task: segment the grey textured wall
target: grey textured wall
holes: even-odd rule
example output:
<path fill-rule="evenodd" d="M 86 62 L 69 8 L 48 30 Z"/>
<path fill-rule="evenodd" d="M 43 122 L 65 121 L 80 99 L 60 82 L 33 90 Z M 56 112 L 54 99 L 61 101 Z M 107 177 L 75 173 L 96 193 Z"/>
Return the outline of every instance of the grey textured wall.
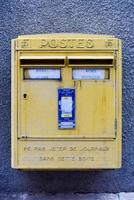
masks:
<path fill-rule="evenodd" d="M 2 19 L 0 26 L 1 26 L 0 41 L 0 190 L 4 191 L 21 192 L 29 191 L 30 192 L 50 192 L 54 193 L 59 192 L 109 192 L 130 191 L 134 191 L 134 21 L 134 0 L 60 0 L 0 0 L 0 19 Z M 123 41 L 123 168 L 120 170 L 115 170 L 91 172 L 24 172 L 11 169 L 10 164 L 10 102 L 10 82 L 11 77 L 10 73 L 11 69 L 10 56 L 11 56 L 10 45 L 10 40 L 22 34 L 51 33 L 57 33 L 60 32 L 76 32 L 98 34 L 111 34 L 122 39 Z"/>

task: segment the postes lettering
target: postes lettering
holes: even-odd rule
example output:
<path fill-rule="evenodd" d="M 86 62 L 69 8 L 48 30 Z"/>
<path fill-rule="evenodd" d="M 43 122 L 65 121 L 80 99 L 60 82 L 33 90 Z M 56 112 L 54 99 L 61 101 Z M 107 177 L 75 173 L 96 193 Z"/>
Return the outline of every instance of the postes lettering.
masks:
<path fill-rule="evenodd" d="M 89 39 L 43 39 L 42 41 L 41 39 L 41 44 L 40 48 L 92 48 L 94 47 L 93 40 Z"/>

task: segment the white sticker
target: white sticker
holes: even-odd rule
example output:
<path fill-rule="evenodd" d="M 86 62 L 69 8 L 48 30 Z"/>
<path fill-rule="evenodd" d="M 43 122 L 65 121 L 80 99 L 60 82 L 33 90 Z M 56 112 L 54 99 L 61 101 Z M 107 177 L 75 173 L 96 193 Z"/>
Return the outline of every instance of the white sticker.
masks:
<path fill-rule="evenodd" d="M 61 98 L 61 108 L 62 114 L 61 112 L 61 117 L 72 117 L 72 106 L 73 104 L 72 97 L 69 96 L 65 96 Z"/>
<path fill-rule="evenodd" d="M 85 80 L 83 79 L 88 80 L 104 80 L 105 78 L 105 70 L 103 69 L 74 69 L 73 72 L 73 79 L 76 80 Z"/>
<path fill-rule="evenodd" d="M 60 79 L 60 69 L 28 69 L 29 80 L 30 79 Z"/>

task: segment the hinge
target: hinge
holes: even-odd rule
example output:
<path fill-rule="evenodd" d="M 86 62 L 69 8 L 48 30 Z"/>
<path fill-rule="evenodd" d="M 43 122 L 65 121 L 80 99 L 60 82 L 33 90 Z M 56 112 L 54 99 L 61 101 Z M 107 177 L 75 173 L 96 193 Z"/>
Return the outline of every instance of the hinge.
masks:
<path fill-rule="evenodd" d="M 115 134 L 117 137 L 117 126 L 118 126 L 117 122 L 117 118 L 115 118 L 114 126 L 115 130 Z"/>
<path fill-rule="evenodd" d="M 115 51 L 114 56 L 114 65 L 116 71 L 117 65 L 117 53 Z"/>
<path fill-rule="evenodd" d="M 25 136 L 22 136 L 17 139 L 27 139 L 29 137 Z"/>

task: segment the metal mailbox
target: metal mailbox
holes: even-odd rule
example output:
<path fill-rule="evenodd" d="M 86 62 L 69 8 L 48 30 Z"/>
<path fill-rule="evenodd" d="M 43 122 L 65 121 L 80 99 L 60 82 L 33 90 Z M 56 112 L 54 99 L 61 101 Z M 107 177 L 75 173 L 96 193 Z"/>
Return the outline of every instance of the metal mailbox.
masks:
<path fill-rule="evenodd" d="M 122 101 L 122 86 L 121 77 L 122 71 L 121 40 L 111 36 L 80 34 L 44 34 L 40 35 L 24 35 L 12 40 L 12 167 L 19 169 L 46 169 L 50 170 L 59 169 L 65 170 L 100 169 L 121 168 L 121 145 L 122 141 L 121 136 L 121 119 L 122 111 L 121 107 Z"/>

